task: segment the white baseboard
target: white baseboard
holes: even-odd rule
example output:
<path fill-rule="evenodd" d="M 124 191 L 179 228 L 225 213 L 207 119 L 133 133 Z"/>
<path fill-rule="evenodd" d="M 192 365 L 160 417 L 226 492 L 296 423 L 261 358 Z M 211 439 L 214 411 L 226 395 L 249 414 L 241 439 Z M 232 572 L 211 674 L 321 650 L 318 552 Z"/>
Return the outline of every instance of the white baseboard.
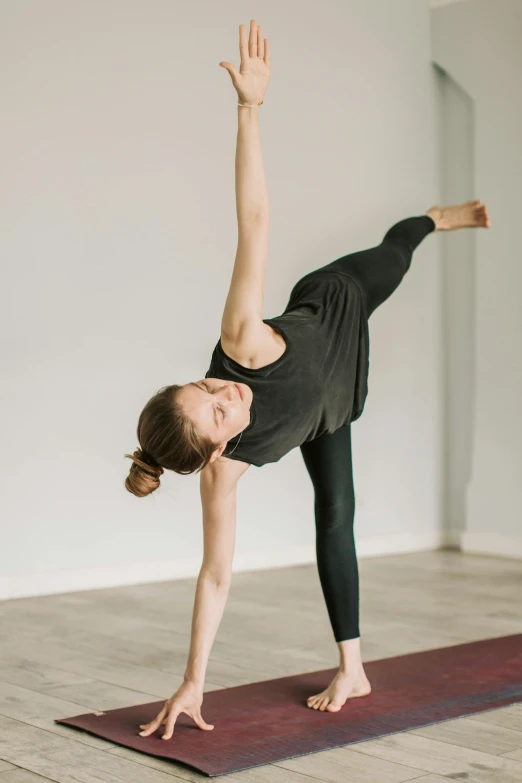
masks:
<path fill-rule="evenodd" d="M 462 541 L 461 546 L 463 552 L 471 554 L 483 554 L 493 556 L 499 556 L 516 559 L 522 558 L 522 536 L 516 537 L 506 536 L 494 533 L 474 532 L 464 532 L 462 535 Z"/>
<path fill-rule="evenodd" d="M 190 559 L 141 562 L 83 569 L 66 569 L 37 573 L 25 573 L 9 575 L 0 579 L 0 600 L 57 594 L 197 577 L 201 563 L 201 558 Z M 366 557 L 440 549 L 455 545 L 454 535 L 428 532 L 423 534 L 405 534 L 370 537 L 357 537 L 356 542 L 358 557 Z M 309 564 L 316 562 L 315 545 L 254 552 L 235 553 L 233 573 Z"/>

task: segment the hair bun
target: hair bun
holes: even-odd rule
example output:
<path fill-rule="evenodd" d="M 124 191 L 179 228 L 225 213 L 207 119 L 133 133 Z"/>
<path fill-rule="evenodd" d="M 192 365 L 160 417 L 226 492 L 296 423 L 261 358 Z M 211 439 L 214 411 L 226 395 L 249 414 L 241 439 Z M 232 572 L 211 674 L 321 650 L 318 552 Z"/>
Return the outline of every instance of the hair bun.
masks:
<path fill-rule="evenodd" d="M 160 485 L 160 476 L 164 473 L 164 469 L 157 463 L 151 455 L 139 448 L 132 454 L 125 454 L 125 456 L 133 460 L 129 475 L 125 481 L 126 488 L 132 493 L 139 497 L 145 496 L 157 489 Z"/>

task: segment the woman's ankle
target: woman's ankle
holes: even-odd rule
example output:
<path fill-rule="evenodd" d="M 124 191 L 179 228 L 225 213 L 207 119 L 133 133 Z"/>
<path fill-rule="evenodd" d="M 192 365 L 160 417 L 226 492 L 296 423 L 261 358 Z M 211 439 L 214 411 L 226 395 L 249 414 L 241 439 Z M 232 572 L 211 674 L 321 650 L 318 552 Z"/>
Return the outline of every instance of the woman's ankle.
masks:
<path fill-rule="evenodd" d="M 361 654 L 360 643 L 360 637 L 349 639 L 337 642 L 340 654 L 340 662 L 339 667 L 341 672 L 348 674 L 351 674 L 363 669 Z"/>
<path fill-rule="evenodd" d="M 440 230 L 440 225 L 442 220 L 443 212 L 443 206 L 434 206 L 428 210 L 425 214 L 430 217 L 433 221 L 435 225 L 435 231 Z"/>

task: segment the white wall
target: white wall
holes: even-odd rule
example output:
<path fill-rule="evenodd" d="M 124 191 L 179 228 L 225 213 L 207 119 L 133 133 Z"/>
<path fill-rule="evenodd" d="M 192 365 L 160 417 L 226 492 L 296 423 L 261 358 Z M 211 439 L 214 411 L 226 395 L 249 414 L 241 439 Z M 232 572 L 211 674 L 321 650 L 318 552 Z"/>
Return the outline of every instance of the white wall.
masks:
<path fill-rule="evenodd" d="M 236 248 L 234 161 L 237 125 L 235 92 L 220 60 L 238 61 L 238 25 L 257 17 L 272 45 L 272 78 L 259 116 L 271 206 L 271 240 L 264 317 L 280 314 L 297 277 L 348 252 L 377 244 L 392 223 L 425 211 L 438 200 L 435 83 L 429 48 L 429 6 L 418 0 L 357 0 L 321 3 L 137 1 L 20 0 L 3 4 L 0 31 L 4 159 L 2 220 L 3 447 L 1 451 L 3 542 L 1 569 L 4 598 L 198 574 L 202 548 L 199 476 L 165 475 L 160 491 L 138 500 L 122 487 L 131 462 L 122 457 L 137 446 L 135 430 L 140 409 L 160 386 L 204 377 L 216 341 Z M 416 253 L 412 269 L 394 296 L 372 317 L 370 391 L 364 415 L 353 427 L 359 553 L 401 551 L 438 545 L 440 528 L 441 380 L 439 235 L 428 237 Z M 298 449 L 276 464 L 249 469 L 239 486 L 235 569 L 309 562 L 316 558 L 312 488 Z"/>
<path fill-rule="evenodd" d="M 470 551 L 522 556 L 522 416 L 520 410 L 522 395 L 522 309 L 521 304 L 522 268 L 520 254 L 520 184 L 522 177 L 522 101 L 520 87 L 522 68 L 522 4 L 517 0 L 473 0 L 433 10 L 433 58 L 471 97 L 474 103 L 475 125 L 474 154 L 475 196 L 489 205 L 492 229 L 477 234 L 475 246 L 476 281 L 475 310 L 475 386 L 472 478 L 468 487 L 466 532 L 463 538 L 463 549 Z"/>
<path fill-rule="evenodd" d="M 475 265 L 475 247 L 479 232 L 472 230 L 451 231 L 441 235 L 442 255 L 441 261 L 444 349 L 444 451 L 442 460 L 444 475 L 444 529 L 454 542 L 460 542 L 466 524 L 467 491 L 471 473 L 474 423 L 475 335 L 474 315 L 476 294 Z M 444 71 L 437 69 L 440 88 L 442 203 L 447 204 L 458 204 L 473 198 L 475 193 L 474 174 L 474 119 L 473 102 L 465 91 Z"/>

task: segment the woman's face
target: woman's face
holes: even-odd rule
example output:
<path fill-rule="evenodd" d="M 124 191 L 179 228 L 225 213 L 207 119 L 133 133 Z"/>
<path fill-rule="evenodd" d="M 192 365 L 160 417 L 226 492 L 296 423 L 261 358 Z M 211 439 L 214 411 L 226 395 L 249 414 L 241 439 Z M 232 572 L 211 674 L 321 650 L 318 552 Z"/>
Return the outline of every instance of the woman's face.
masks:
<path fill-rule="evenodd" d="M 205 378 L 199 381 L 185 384 L 178 394 L 178 400 L 187 416 L 189 417 L 200 433 L 204 433 L 216 443 L 224 444 L 247 427 L 250 422 L 250 409 L 253 397 L 253 393 L 250 387 L 243 383 L 236 383 L 215 378 Z"/>

